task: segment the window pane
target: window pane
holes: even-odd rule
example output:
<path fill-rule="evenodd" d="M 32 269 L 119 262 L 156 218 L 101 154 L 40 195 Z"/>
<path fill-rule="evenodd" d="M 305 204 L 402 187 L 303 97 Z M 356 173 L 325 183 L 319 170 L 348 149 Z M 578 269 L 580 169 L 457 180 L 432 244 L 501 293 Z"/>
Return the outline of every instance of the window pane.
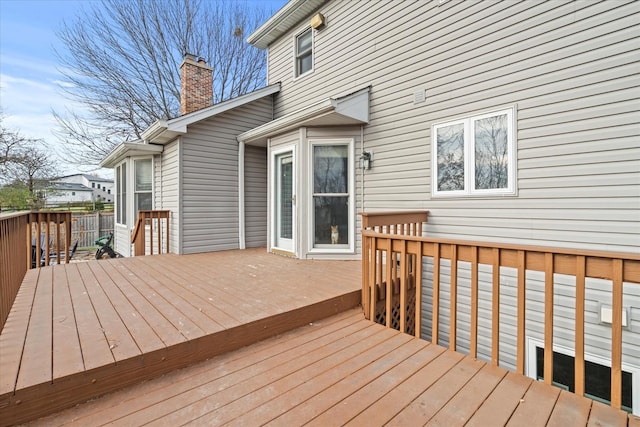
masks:
<path fill-rule="evenodd" d="M 299 58 L 298 61 L 298 75 L 304 74 L 312 69 L 312 56 L 313 55 L 309 54 L 307 55 Z"/>
<path fill-rule="evenodd" d="M 118 202 L 117 217 L 117 223 L 126 225 L 127 221 L 126 220 L 126 190 L 127 186 L 126 177 L 126 162 L 122 166 L 118 167 L 117 177 L 118 181 L 117 190 L 118 193 L 116 197 Z"/>
<path fill-rule="evenodd" d="M 348 145 L 324 145 L 322 146 L 314 146 L 313 156 L 314 176 L 314 193 L 318 193 L 322 194 L 333 193 L 344 194 L 348 192 Z"/>
<path fill-rule="evenodd" d="M 147 159 L 143 160 L 135 160 L 135 191 L 152 191 L 152 170 L 151 166 L 152 164 L 151 159 Z"/>
<path fill-rule="evenodd" d="M 349 232 L 348 217 L 349 217 L 348 200 L 348 196 L 338 196 L 336 197 L 314 197 L 315 222 L 314 225 L 314 244 L 339 244 L 348 245 Z"/>
<path fill-rule="evenodd" d="M 146 193 L 135 193 L 135 200 L 136 212 L 140 210 L 152 210 L 152 193 L 144 192 Z"/>
<path fill-rule="evenodd" d="M 506 114 L 505 114 L 474 120 L 475 151 L 475 189 L 487 189 L 508 188 L 508 123 Z"/>
<path fill-rule="evenodd" d="M 298 35 L 297 44 L 297 54 L 303 53 L 304 52 L 309 49 L 311 49 L 312 43 L 312 34 L 311 30 L 307 30 L 307 31 L 299 36 Z"/>
<path fill-rule="evenodd" d="M 437 136 L 437 187 L 438 191 L 449 191 L 464 190 L 464 123 L 450 125 L 436 128 Z"/>

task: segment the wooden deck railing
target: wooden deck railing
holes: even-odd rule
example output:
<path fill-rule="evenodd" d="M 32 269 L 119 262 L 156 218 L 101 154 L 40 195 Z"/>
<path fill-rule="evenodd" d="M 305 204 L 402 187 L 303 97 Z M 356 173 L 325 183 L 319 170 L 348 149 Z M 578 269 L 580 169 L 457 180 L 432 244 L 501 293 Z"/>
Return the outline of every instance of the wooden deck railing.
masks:
<path fill-rule="evenodd" d="M 544 383 L 552 384 L 553 362 L 554 274 L 574 276 L 575 282 L 575 393 L 584 396 L 585 314 L 585 282 L 590 278 L 607 280 L 611 285 L 612 310 L 611 337 L 611 405 L 616 408 L 621 408 L 623 283 L 640 284 L 640 254 L 616 253 L 439 239 L 405 234 L 393 234 L 394 229 L 376 230 L 363 217 L 363 226 L 371 226 L 362 230 L 363 262 L 363 308 L 368 319 L 382 318 L 387 326 L 420 336 L 421 326 L 421 285 L 423 277 L 422 260 L 429 258 L 432 262 L 432 282 L 424 285 L 433 287 L 431 342 L 438 343 L 440 328 L 440 290 L 448 291 L 450 298 L 449 327 L 449 348 L 456 351 L 457 329 L 458 262 L 465 262 L 470 268 L 470 356 L 478 357 L 479 265 L 489 265 L 492 271 L 491 312 L 491 363 L 498 366 L 500 358 L 500 267 L 510 267 L 517 271 L 516 372 L 525 374 L 525 333 L 527 272 L 535 271 L 544 273 Z M 450 283 L 441 283 L 441 260 L 450 260 Z M 408 213 L 406 223 L 415 224 L 415 213 Z M 396 311 L 397 325 L 393 325 L 392 316 L 385 315 Z M 411 319 L 416 323 L 410 329 Z M 394 216 L 394 223 L 401 222 Z"/>
<path fill-rule="evenodd" d="M 153 255 L 155 249 L 157 254 L 165 253 L 169 253 L 169 221 L 170 211 L 166 210 L 139 210 L 135 227 L 132 233 L 131 240 L 134 246 L 134 256 L 149 255 Z"/>
<path fill-rule="evenodd" d="M 0 216 L 0 331 L 4 325 L 23 279 L 28 269 L 48 265 L 53 261 L 58 263 L 69 262 L 69 251 L 71 239 L 71 212 L 25 212 Z M 61 260 L 61 253 L 66 255 Z"/>

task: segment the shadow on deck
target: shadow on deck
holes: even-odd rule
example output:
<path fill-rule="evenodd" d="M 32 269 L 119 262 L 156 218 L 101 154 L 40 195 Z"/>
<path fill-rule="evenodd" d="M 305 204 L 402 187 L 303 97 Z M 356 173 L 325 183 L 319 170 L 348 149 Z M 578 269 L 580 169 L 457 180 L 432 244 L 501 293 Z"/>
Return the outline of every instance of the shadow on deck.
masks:
<path fill-rule="evenodd" d="M 245 346 L 357 306 L 360 302 L 360 263 L 352 261 L 313 261 L 288 259 L 265 253 L 264 248 L 181 256 L 169 255 L 116 259 L 59 265 L 28 271 L 0 337 L 0 424 L 7 425 L 35 419 L 92 398 Z"/>

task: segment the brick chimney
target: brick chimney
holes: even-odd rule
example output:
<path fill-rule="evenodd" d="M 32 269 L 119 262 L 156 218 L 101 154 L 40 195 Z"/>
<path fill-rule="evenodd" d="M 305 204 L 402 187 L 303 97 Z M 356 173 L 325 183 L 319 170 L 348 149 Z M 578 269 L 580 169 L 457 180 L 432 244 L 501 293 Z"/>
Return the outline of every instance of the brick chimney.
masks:
<path fill-rule="evenodd" d="M 213 68 L 209 67 L 203 59 L 187 53 L 180 67 L 181 73 L 181 114 L 184 115 L 213 105 Z"/>

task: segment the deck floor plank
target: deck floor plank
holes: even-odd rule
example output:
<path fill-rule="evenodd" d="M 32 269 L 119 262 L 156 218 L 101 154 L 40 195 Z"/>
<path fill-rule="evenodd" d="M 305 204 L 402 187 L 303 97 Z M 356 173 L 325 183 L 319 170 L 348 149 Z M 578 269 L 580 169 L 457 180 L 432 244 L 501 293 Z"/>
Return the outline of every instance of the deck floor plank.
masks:
<path fill-rule="evenodd" d="M 115 268 L 111 269 L 113 277 L 119 288 L 133 306 L 138 314 L 146 321 L 153 330 L 157 336 L 161 339 L 165 346 L 169 346 L 180 343 L 185 342 L 186 338 L 180 332 L 163 314 L 160 308 L 156 307 L 148 300 L 144 296 L 141 291 L 144 287 L 143 281 L 137 276 L 131 273 L 119 265 L 114 263 Z"/>
<path fill-rule="evenodd" d="M 295 372 L 318 361 L 343 357 L 347 354 L 355 355 L 359 352 L 376 345 L 392 337 L 395 334 L 382 333 L 378 328 L 367 326 L 340 339 L 318 347 L 307 347 L 304 352 L 293 350 L 299 355 L 285 362 L 280 358 L 274 358 L 268 359 L 257 365 L 261 372 L 246 377 L 240 381 L 238 376 L 224 377 L 224 392 L 220 394 L 220 382 L 209 384 L 196 390 L 202 398 L 194 402 L 182 395 L 174 402 L 178 405 L 172 408 L 172 412 L 161 417 L 157 417 L 159 408 L 155 408 L 151 415 L 156 425 L 176 425 L 196 419 L 234 402 L 246 396 L 252 397 L 253 393 L 263 387 L 268 386 L 285 376 Z M 219 413 L 209 415 L 208 419 L 220 423 Z M 169 408 L 168 400 L 162 403 L 162 412 Z M 321 342 L 313 342 L 317 345 Z"/>
<path fill-rule="evenodd" d="M 74 309 L 76 320 L 77 331 L 82 351 L 83 361 L 86 370 L 90 370 L 102 366 L 115 363 L 115 359 L 109 347 L 110 347 L 107 337 L 95 311 L 88 293 L 77 266 L 79 264 L 70 264 L 66 269 L 69 282 L 70 295 Z"/>
<path fill-rule="evenodd" d="M 449 370 L 430 387 L 426 390 L 399 413 L 386 425 L 391 426 L 402 426 L 420 424 L 424 424 L 435 416 L 441 408 L 447 405 L 457 392 L 465 387 L 481 370 L 487 363 L 469 358 L 465 358 Z"/>
<path fill-rule="evenodd" d="M 119 316 L 103 289 L 100 283 L 99 278 L 94 275 L 89 263 L 79 263 L 78 268 L 91 302 L 108 342 L 110 350 L 116 362 L 125 359 L 142 354 L 130 333 L 127 327 Z"/>
<path fill-rule="evenodd" d="M 506 426 L 513 426 L 513 427 L 525 425 L 533 427 L 546 425 L 552 412 L 560 393 L 560 389 L 556 387 L 550 387 L 541 382 L 533 381 Z"/>
<path fill-rule="evenodd" d="M 562 390 L 546 427 L 565 427 L 569 425 L 580 426 L 586 426 L 588 421 L 589 415 L 591 408 L 592 402 L 591 400 L 583 399 L 573 393 L 563 390 Z"/>
<path fill-rule="evenodd" d="M 181 313 L 181 323 L 187 321 L 197 326 L 200 332 L 187 335 L 190 339 L 223 330 L 223 327 L 196 308 L 201 304 L 196 298 L 190 298 L 190 295 L 182 295 L 175 289 L 173 280 L 166 276 L 159 274 L 147 264 L 147 260 L 141 259 L 145 257 L 136 257 L 129 263 L 130 267 L 152 287 L 153 291 L 165 298 L 168 301 Z"/>
<path fill-rule="evenodd" d="M 505 425 L 508 421 L 517 407 L 533 381 L 532 379 L 524 376 L 509 372 L 487 398 L 482 405 L 469 420 L 466 425 L 470 427 L 483 427 L 495 423 L 495 425 Z"/>
<path fill-rule="evenodd" d="M 464 425 L 478 409 L 482 405 L 486 398 L 504 378 L 508 371 L 490 364 L 486 364 L 482 368 L 454 397 L 439 410 L 435 416 L 428 421 L 426 425 L 431 426 L 445 426 Z"/>
<path fill-rule="evenodd" d="M 305 424 L 326 410 L 390 371 L 416 354 L 423 352 L 428 343 L 414 340 L 408 340 L 400 346 L 385 353 L 382 348 L 369 350 L 374 358 L 368 362 L 363 358 L 364 354 L 358 357 L 358 363 L 367 362 L 362 368 L 350 367 L 346 364 L 324 372 L 317 376 L 309 379 L 299 386 L 279 396 L 275 399 L 253 410 L 234 420 L 230 425 L 254 425 L 264 423 L 272 425 L 301 425 Z M 304 403 L 313 398 L 314 405 L 308 405 Z"/>
<path fill-rule="evenodd" d="M 240 299 L 229 297 L 225 298 L 219 287 L 206 285 L 207 276 L 201 273 L 197 275 L 189 273 L 181 268 L 177 268 L 175 263 L 160 263 L 159 259 L 154 260 L 149 260 L 148 265 L 156 270 L 158 274 L 166 273 L 171 279 L 175 281 L 175 285 L 182 288 L 181 295 L 191 294 L 194 302 L 206 315 L 225 328 L 231 328 L 250 320 L 254 320 L 259 316 L 255 316 L 251 319 L 238 315 L 241 311 L 235 307 L 240 304 Z M 226 308 L 230 312 L 225 311 L 222 307 Z M 227 280 L 227 283 L 234 283 L 231 281 Z"/>
<path fill-rule="evenodd" d="M 456 365 L 464 358 L 463 354 L 447 351 L 441 354 L 419 370 L 412 376 L 388 393 L 383 396 L 374 403 L 348 422 L 346 425 L 358 426 L 367 425 L 384 425 L 403 410 L 407 406 L 421 394 Z"/>
<path fill-rule="evenodd" d="M 186 283 L 185 288 L 202 299 L 207 307 L 213 307 L 221 311 L 235 322 L 246 322 L 257 319 L 268 312 L 261 310 L 257 310 L 253 316 L 248 317 L 246 314 L 255 308 L 244 301 L 238 300 L 237 295 L 229 293 L 225 291 L 228 287 L 223 283 L 233 283 L 224 276 L 225 268 L 219 269 L 215 275 L 203 269 L 203 266 L 198 266 L 197 262 L 191 260 L 185 263 L 175 264 L 172 263 L 167 266 L 161 266 L 174 277 L 179 278 Z M 248 306 L 248 311 L 243 309 Z"/>
<path fill-rule="evenodd" d="M 0 373 L 0 396 L 10 395 L 14 392 L 29 325 L 29 321 L 37 286 L 36 287 L 39 270 L 32 270 L 27 272 L 25 279 L 16 297 L 12 310 L 16 314 L 9 317 L 3 328 L 0 337 Z"/>
<path fill-rule="evenodd" d="M 317 417 L 310 420 L 308 426 L 323 427 L 337 422 L 346 423 L 407 379 L 417 371 L 422 368 L 444 352 L 445 348 L 435 345 L 428 345 L 387 372 L 377 378 L 354 393 L 325 409 L 324 404 L 317 409 L 315 404 L 299 406 L 291 410 L 312 414 L 318 413 Z M 328 394 L 336 393 L 336 390 L 326 390 Z"/>
<path fill-rule="evenodd" d="M 131 336 L 142 353 L 148 353 L 161 348 L 164 348 L 164 344 L 155 331 L 146 321 L 140 313 L 132 304 L 120 288 L 116 284 L 114 280 L 116 275 L 110 273 L 112 269 L 108 272 L 104 269 L 105 263 L 91 263 L 90 266 L 96 277 L 100 282 L 104 292 L 122 321 L 126 326 Z"/>
<path fill-rule="evenodd" d="M 162 314 L 186 340 L 204 335 L 203 330 L 184 316 L 182 312 L 163 295 L 158 293 L 152 285 L 154 279 L 147 276 L 143 278 L 143 274 L 140 270 L 133 267 L 130 262 L 118 259 L 108 260 L 113 264 L 115 268 L 122 268 L 129 272 L 130 275 L 137 278 L 134 282 L 138 290 L 148 302 Z"/>
<path fill-rule="evenodd" d="M 52 303 L 53 293 L 52 289 L 53 279 L 52 269 L 48 269 L 39 273 L 38 282 L 31 312 L 25 344 L 16 387 L 21 388 L 26 388 L 33 385 L 52 381 L 52 360 L 51 356 L 52 348 Z"/>
<path fill-rule="evenodd" d="M 84 361 L 78 333 L 76 320 L 70 293 L 69 281 L 64 267 L 57 265 L 52 267 L 53 273 L 53 346 L 52 354 L 53 358 L 53 380 L 85 370 Z"/>
<path fill-rule="evenodd" d="M 590 417 L 586 427 L 599 427 L 603 426 L 612 427 L 620 427 L 627 426 L 628 419 L 628 414 L 623 411 L 617 410 L 619 411 L 612 410 L 612 408 L 594 400 L 591 407 Z"/>

